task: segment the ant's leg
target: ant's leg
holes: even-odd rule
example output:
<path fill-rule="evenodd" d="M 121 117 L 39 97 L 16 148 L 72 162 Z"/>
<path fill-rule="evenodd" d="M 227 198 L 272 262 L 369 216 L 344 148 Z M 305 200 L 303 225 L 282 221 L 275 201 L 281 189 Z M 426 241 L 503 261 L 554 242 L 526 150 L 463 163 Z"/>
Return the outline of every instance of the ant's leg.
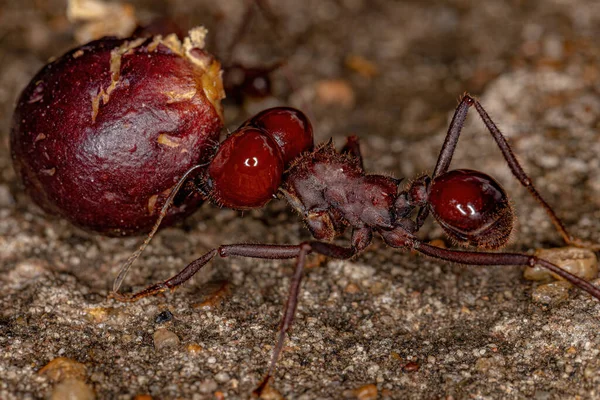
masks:
<path fill-rule="evenodd" d="M 447 172 L 458 142 L 459 137 L 465 122 L 468 111 L 474 100 L 469 95 L 465 94 L 455 111 L 449 127 L 433 173 L 431 177 L 433 179 L 446 172 Z"/>
<path fill-rule="evenodd" d="M 600 245 L 584 241 L 569 234 L 562 222 L 547 202 L 543 199 L 534 186 L 531 180 L 524 171 L 518 162 L 505 138 L 489 116 L 485 110 L 477 100 L 471 98 L 471 101 L 486 126 L 496 141 L 513 174 L 520 182 L 541 205 L 545 210 L 558 231 L 561 235 L 567 244 L 582 247 L 587 247 L 596 250 L 600 249 Z"/>
<path fill-rule="evenodd" d="M 479 102 L 469 95 L 465 94 L 455 112 L 433 174 L 432 179 L 446 172 L 448 169 L 458 141 L 466 116 L 470 107 L 474 106 L 488 130 L 496 142 L 512 173 L 517 179 L 546 211 L 555 227 L 564 240 L 567 244 L 582 247 L 588 247 L 596 250 L 600 249 L 600 245 L 586 242 L 572 236 L 567 231 L 564 225 L 551 207 L 542 197 L 536 189 L 531 180 L 520 165 L 506 139 L 484 109 Z M 420 214 L 427 214 L 427 211 L 420 211 L 418 221 L 425 219 Z"/>
<path fill-rule="evenodd" d="M 430 245 L 421 241 L 415 237 L 401 233 L 397 235 L 389 235 L 385 238 L 387 243 L 393 247 L 407 247 L 414 250 L 431 257 L 461 264 L 485 266 L 507 266 L 512 265 L 533 267 L 537 265 L 544 267 L 577 287 L 587 292 L 600 301 L 600 289 L 583 279 L 570 273 L 554 264 L 534 256 L 516 253 L 491 253 L 472 251 L 465 251 L 446 249 Z"/>
<path fill-rule="evenodd" d="M 344 247 L 328 243 L 316 241 L 310 241 L 297 245 L 278 245 L 240 244 L 224 245 L 210 251 L 184 268 L 181 272 L 166 281 L 153 285 L 135 294 L 128 296 L 113 292 L 112 297 L 119 301 L 133 302 L 145 297 L 163 292 L 169 289 L 173 289 L 187 281 L 206 264 L 218 254 L 222 258 L 233 256 L 267 259 L 286 259 L 293 258 L 297 259 L 295 272 L 291 283 L 277 340 L 266 376 L 254 392 L 259 395 L 264 390 L 275 370 L 276 364 L 285 340 L 285 335 L 291 327 L 297 306 L 299 290 L 306 261 L 306 255 L 313 252 L 333 258 L 340 259 L 349 259 L 364 249 L 371 243 L 372 231 L 368 228 L 354 230 L 352 237 L 352 247 Z"/>
<path fill-rule="evenodd" d="M 282 245 L 263 245 L 241 244 L 239 245 L 225 245 L 211 250 L 189 264 L 182 270 L 172 277 L 162 282 L 157 283 L 146 288 L 136 293 L 128 295 L 124 295 L 114 291 L 109 296 L 121 302 L 134 302 L 146 297 L 158 294 L 168 290 L 172 290 L 186 282 L 194 275 L 205 265 L 217 255 L 221 257 L 226 257 L 230 255 L 237 255 L 254 258 L 279 259 L 297 258 L 299 251 L 299 246 L 293 245 L 288 246 Z"/>
<path fill-rule="evenodd" d="M 205 265 L 218 254 L 222 258 L 230 256 L 236 256 L 265 259 L 283 259 L 298 258 L 302 245 L 273 245 L 251 244 L 234 244 L 221 246 L 217 249 L 213 249 L 189 264 L 177 274 L 166 280 L 150 286 L 136 293 L 129 295 L 124 295 L 114 291 L 109 295 L 114 299 L 125 302 L 134 302 L 142 298 L 158 294 L 168 290 L 172 290 L 184 283 L 200 270 Z M 311 245 L 311 250 L 318 253 L 332 258 L 343 259 L 349 258 L 356 254 L 359 250 L 352 248 L 347 248 L 327 243 L 319 242 L 305 242 Z"/>
<path fill-rule="evenodd" d="M 343 247 L 327 243 L 315 241 L 304 242 L 299 246 L 300 250 L 297 259 L 296 269 L 293 277 L 285 307 L 283 316 L 279 331 L 277 343 L 274 349 L 269 367 L 267 373 L 259 385 L 252 393 L 259 397 L 273 375 L 275 370 L 277 361 L 285 340 L 285 335 L 291 326 L 294 318 L 297 305 L 300 285 L 306 261 L 305 260 L 307 254 L 313 252 L 333 258 L 340 259 L 347 259 L 352 257 L 363 250 L 371 243 L 372 237 L 372 231 L 368 228 L 354 230 L 352 237 L 352 247 Z"/>
<path fill-rule="evenodd" d="M 455 111 L 449 127 L 433 173 L 431 177 L 432 180 L 443 173 L 447 171 L 456 147 L 462 129 L 472 101 L 471 97 L 465 94 Z M 420 207 L 416 220 L 416 227 L 415 231 L 417 231 L 421 228 L 429 214 L 429 207 Z"/>
<path fill-rule="evenodd" d="M 279 329 L 277 341 L 272 354 L 270 363 L 267 372 L 265 376 L 258 386 L 253 392 L 259 398 L 265 389 L 274 373 L 277 361 L 285 341 L 285 336 L 292 324 L 295 314 L 297 306 L 300 286 L 306 262 L 306 255 L 311 251 L 311 246 L 307 244 L 302 244 L 297 259 L 295 271 L 291 282 L 286 303 L 284 307 L 284 312 Z"/>
<path fill-rule="evenodd" d="M 360 143 L 358 137 L 353 135 L 347 137 L 346 143 L 340 152 L 347 153 L 355 157 L 359 160 L 359 164 L 362 170 L 364 170 L 363 160 L 360 148 Z"/>

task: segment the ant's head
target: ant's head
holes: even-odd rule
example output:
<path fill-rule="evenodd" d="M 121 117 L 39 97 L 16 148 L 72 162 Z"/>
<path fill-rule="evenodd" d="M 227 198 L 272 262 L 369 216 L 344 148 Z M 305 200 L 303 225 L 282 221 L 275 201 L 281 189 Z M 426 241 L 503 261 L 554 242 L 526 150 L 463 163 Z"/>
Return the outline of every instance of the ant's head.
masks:
<path fill-rule="evenodd" d="M 292 160 L 305 151 L 312 149 L 313 145 L 312 127 L 307 117 L 300 110 L 284 107 L 278 107 L 263 111 L 245 123 L 222 142 L 215 156 L 208 167 L 204 181 L 204 189 L 217 204 L 234 209 L 248 209 L 261 207 L 274 197 L 282 181 L 284 171 Z"/>
<path fill-rule="evenodd" d="M 496 249 L 505 245 L 509 239 L 513 227 L 514 217 L 513 211 L 505 191 L 492 177 L 477 171 L 465 169 L 460 169 L 447 172 L 434 179 L 428 189 L 428 202 L 430 210 L 447 234 L 461 244 L 470 245 L 480 248 Z"/>
<path fill-rule="evenodd" d="M 511 205 L 503 188 L 490 176 L 477 171 L 465 169 L 460 169 L 446 172 L 432 180 L 427 176 L 416 179 L 411 185 L 396 201 L 396 213 L 401 217 L 407 217 L 415 207 L 428 207 L 435 218 L 447 234 L 459 244 L 468 245 L 480 248 L 496 249 L 505 245 L 510 237 L 513 225 L 514 217 Z"/>

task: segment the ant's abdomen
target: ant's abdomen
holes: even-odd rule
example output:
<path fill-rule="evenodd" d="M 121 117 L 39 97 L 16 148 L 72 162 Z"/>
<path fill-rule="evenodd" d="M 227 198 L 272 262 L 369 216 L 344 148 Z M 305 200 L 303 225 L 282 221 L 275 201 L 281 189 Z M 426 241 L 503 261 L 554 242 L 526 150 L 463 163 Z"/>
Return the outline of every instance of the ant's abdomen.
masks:
<path fill-rule="evenodd" d="M 313 138 L 312 127 L 308 119 L 301 111 L 287 107 L 277 107 L 265 110 L 246 122 L 223 141 L 209 166 L 205 175 L 203 189 L 214 203 L 230 208 L 242 210 L 261 207 L 274 197 L 283 179 L 283 173 L 293 160 L 303 153 L 313 149 Z"/>

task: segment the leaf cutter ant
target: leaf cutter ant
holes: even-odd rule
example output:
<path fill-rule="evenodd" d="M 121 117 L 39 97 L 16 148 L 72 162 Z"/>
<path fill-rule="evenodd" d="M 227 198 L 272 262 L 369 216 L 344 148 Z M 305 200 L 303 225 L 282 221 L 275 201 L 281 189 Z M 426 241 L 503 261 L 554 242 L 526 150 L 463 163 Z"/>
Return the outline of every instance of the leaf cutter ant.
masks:
<path fill-rule="evenodd" d="M 584 242 L 570 235 L 552 209 L 543 199 L 519 164 L 505 138 L 479 102 L 470 95 L 464 94 L 454 114 L 432 175 L 416 178 L 405 191 L 399 189 L 400 179 L 364 172 L 357 138 L 351 136 L 341 152 L 336 151 L 331 141 L 314 147 L 311 123 L 301 111 L 284 107 L 268 109 L 253 117 L 224 140 L 209 163 L 192 167 L 182 178 L 163 207 L 159 219 L 143 245 L 124 265 L 114 284 L 112 298 L 130 302 L 177 287 L 189 279 L 213 258 L 235 256 L 268 259 L 296 259 L 296 264 L 277 339 L 266 375 L 254 393 L 259 395 L 273 376 L 286 334 L 293 322 L 307 255 L 314 253 L 337 259 L 349 259 L 366 250 L 371 243 L 374 234 L 378 234 L 388 246 L 405 250 L 413 250 L 430 257 L 468 265 L 489 266 L 540 266 L 545 268 L 600 300 L 600 289 L 580 278 L 547 261 L 532 255 L 482 251 L 498 249 L 507 243 L 513 227 L 514 214 L 506 192 L 492 177 L 479 171 L 464 169 L 448 170 L 469 109 L 474 107 L 496 142 L 512 173 L 546 211 L 557 230 L 568 245 L 598 250 L 598 246 Z M 119 294 L 118 290 L 128 269 L 152 238 L 177 190 L 187 182 L 213 202 L 222 206 L 241 210 L 261 207 L 275 195 L 286 200 L 301 216 L 315 239 L 294 245 L 248 244 L 228 244 L 209 251 L 174 276 L 134 294 Z M 462 245 L 474 247 L 472 251 L 439 248 L 415 237 L 430 212 L 452 240 Z M 348 227 L 352 228 L 351 243 L 346 246 L 330 243 Z"/>

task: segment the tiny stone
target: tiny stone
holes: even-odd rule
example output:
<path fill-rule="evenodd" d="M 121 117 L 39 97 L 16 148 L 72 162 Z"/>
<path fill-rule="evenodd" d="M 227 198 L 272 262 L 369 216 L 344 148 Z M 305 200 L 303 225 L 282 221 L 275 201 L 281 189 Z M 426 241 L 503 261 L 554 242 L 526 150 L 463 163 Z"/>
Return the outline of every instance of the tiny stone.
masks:
<path fill-rule="evenodd" d="M 555 264 L 565 270 L 584 279 L 589 280 L 596 278 L 598 275 L 598 261 L 595 254 L 590 250 L 581 248 L 569 247 L 561 247 L 563 248 L 545 249 L 538 249 L 535 254 L 537 257 Z M 553 277 L 556 279 L 563 279 L 557 275 L 538 265 L 534 267 L 527 267 L 524 272 L 524 278 L 531 280 L 547 280 Z"/>
<path fill-rule="evenodd" d="M 542 304 L 551 305 L 556 305 L 568 299 L 569 288 L 571 284 L 565 281 L 557 281 L 546 284 L 542 284 L 535 288 L 532 294 L 532 298 L 534 302 Z"/>
<path fill-rule="evenodd" d="M 367 372 L 370 375 L 374 375 L 378 372 L 380 368 L 379 365 L 375 364 L 373 364 L 368 367 Z"/>
<path fill-rule="evenodd" d="M 199 345 L 195 343 L 191 343 L 186 346 L 186 351 L 187 349 L 188 353 L 195 355 L 200 353 L 203 349 L 202 346 Z"/>
<path fill-rule="evenodd" d="M 261 394 L 260 399 L 265 400 L 284 400 L 284 397 L 281 395 L 282 394 L 270 385 L 268 383 L 264 388 Z"/>
<path fill-rule="evenodd" d="M 199 386 L 199 390 L 201 393 L 205 393 L 205 394 L 214 392 L 217 388 L 218 386 L 214 379 L 207 379 L 203 381 L 202 381 Z"/>
<path fill-rule="evenodd" d="M 178 336 L 174 333 L 164 328 L 161 328 L 156 330 L 153 336 L 155 349 L 158 350 L 169 347 L 176 347 L 180 342 Z"/>
<path fill-rule="evenodd" d="M 217 374 L 214 377 L 217 382 L 222 383 L 228 382 L 230 380 L 230 376 L 226 373 L 225 372 L 221 372 Z"/>
<path fill-rule="evenodd" d="M 169 310 L 165 310 L 156 316 L 155 321 L 156 324 L 160 324 L 165 323 L 172 320 L 173 319 L 173 315 Z"/>
<path fill-rule="evenodd" d="M 43 368 L 39 370 L 38 374 L 48 377 L 51 380 L 57 382 L 69 379 L 77 379 L 81 380 L 85 379 L 86 373 L 86 369 L 85 365 L 74 360 L 64 357 L 57 357 L 44 366 Z"/>
<path fill-rule="evenodd" d="M 354 90 L 347 81 L 339 79 L 335 79 L 331 80 L 323 80 L 316 83 L 315 91 L 319 102 L 326 105 L 335 105 L 344 108 L 350 108 L 354 106 L 356 98 Z"/>
<path fill-rule="evenodd" d="M 92 388 L 84 382 L 80 380 L 76 379 L 67 379 L 54 387 L 51 397 L 51 400 L 91 400 L 95 399 L 95 394 Z"/>
<path fill-rule="evenodd" d="M 0 186 L 0 207 L 8 207 L 15 203 L 15 201 L 9 189 L 8 185 L 2 184 Z"/>
<path fill-rule="evenodd" d="M 376 384 L 368 384 L 359 387 L 353 390 L 344 391 L 343 396 L 346 398 L 350 398 L 362 400 L 373 400 L 377 399 L 378 394 L 378 390 Z"/>
<path fill-rule="evenodd" d="M 351 294 L 355 294 L 360 292 L 360 288 L 355 284 L 353 283 L 349 283 L 344 290 L 346 293 Z"/>
<path fill-rule="evenodd" d="M 214 394 L 216 400 L 223 400 L 225 399 L 225 395 L 224 393 L 220 391 L 215 391 Z"/>
<path fill-rule="evenodd" d="M 419 370 L 420 369 L 420 365 L 418 363 L 414 362 L 410 361 L 412 362 L 408 362 L 403 368 L 403 371 L 406 372 L 415 372 Z"/>

